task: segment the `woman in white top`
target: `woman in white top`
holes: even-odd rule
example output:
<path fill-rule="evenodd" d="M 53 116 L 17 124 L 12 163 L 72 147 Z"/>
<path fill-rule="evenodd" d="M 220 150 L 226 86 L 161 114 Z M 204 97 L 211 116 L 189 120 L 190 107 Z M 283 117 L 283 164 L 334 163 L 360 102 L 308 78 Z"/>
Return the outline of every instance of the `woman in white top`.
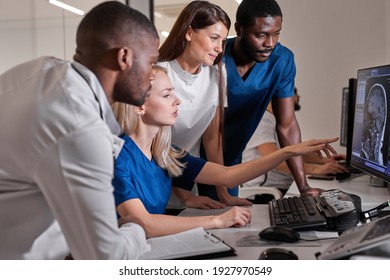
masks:
<path fill-rule="evenodd" d="M 180 109 L 181 113 L 172 129 L 172 135 L 173 143 L 196 156 L 200 156 L 200 148 L 202 142 L 207 160 L 223 165 L 222 143 L 222 128 L 223 108 L 226 104 L 226 78 L 225 69 L 221 60 L 223 53 L 224 45 L 230 26 L 230 20 L 227 14 L 218 6 L 205 1 L 193 1 L 184 8 L 177 19 L 169 35 L 160 48 L 160 60 L 159 64 L 166 68 L 169 76 L 181 101 Z M 171 198 L 168 208 L 194 207 L 203 208 L 220 208 L 226 205 L 250 205 L 251 203 L 244 199 L 230 196 L 225 187 L 217 188 L 221 203 L 206 197 L 193 196 L 197 194 L 195 187 L 192 193 L 178 188 L 174 188 L 174 193 L 184 204 L 180 204 L 177 199 Z"/>

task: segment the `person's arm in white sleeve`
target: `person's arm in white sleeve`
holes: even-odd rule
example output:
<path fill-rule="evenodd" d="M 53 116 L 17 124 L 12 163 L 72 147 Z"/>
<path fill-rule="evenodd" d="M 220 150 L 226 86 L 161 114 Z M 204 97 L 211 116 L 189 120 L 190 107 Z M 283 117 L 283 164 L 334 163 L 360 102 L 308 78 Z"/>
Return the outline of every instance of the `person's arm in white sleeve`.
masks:
<path fill-rule="evenodd" d="M 125 224 L 119 229 L 116 213 L 112 187 L 113 163 L 111 134 L 103 122 L 96 122 L 62 138 L 47 150 L 41 161 L 37 163 L 36 179 L 47 201 L 60 225 L 69 246 L 72 256 L 76 259 L 137 259 L 147 248 L 144 230 L 137 224 Z"/>

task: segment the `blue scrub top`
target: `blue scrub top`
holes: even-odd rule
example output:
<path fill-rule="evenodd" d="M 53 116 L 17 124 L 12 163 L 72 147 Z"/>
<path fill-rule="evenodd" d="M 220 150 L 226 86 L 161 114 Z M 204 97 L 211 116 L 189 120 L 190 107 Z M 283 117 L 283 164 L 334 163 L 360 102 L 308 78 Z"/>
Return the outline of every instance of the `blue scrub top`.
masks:
<path fill-rule="evenodd" d="M 154 159 L 149 160 L 130 137 L 126 135 L 120 135 L 125 142 L 115 164 L 114 176 L 113 181 L 115 202 L 116 206 L 130 199 L 136 198 L 140 199 L 149 213 L 154 214 L 164 214 L 171 192 L 171 184 L 187 189 L 193 184 L 194 180 L 201 170 L 206 162 L 205 160 L 194 157 L 187 153 L 181 160 L 187 164 L 181 176 L 173 179 L 173 183 L 167 172 L 157 165 Z"/>
<path fill-rule="evenodd" d="M 256 62 L 245 80 L 239 75 L 233 58 L 231 55 L 231 49 L 235 38 L 231 38 L 227 40 L 225 52 L 223 59 L 226 66 L 228 91 L 228 106 L 225 111 L 224 130 L 224 165 L 229 166 L 241 163 L 242 159 L 242 153 L 257 127 L 269 103 L 274 97 L 279 98 L 284 98 L 293 96 L 296 71 L 293 53 L 287 48 L 277 43 L 272 53 L 266 62 Z M 207 185 L 198 185 L 199 194 L 207 196 L 219 201 L 215 187 Z M 238 188 L 228 189 L 228 192 L 233 196 L 238 196 Z M 203 150 L 200 155 L 204 156 Z"/>
<path fill-rule="evenodd" d="M 225 113 L 224 134 L 225 147 L 224 152 L 225 165 L 233 165 L 241 162 L 241 155 L 247 144 L 257 127 L 271 99 L 275 97 L 280 98 L 290 97 L 294 95 L 294 83 L 296 74 L 296 70 L 293 53 L 287 48 L 278 43 L 267 61 L 262 63 L 256 63 L 247 78 L 243 81 L 238 72 L 233 58 L 231 55 L 231 48 L 235 38 L 227 39 L 225 54 L 222 60 L 226 63 L 228 91 L 228 106 Z"/>

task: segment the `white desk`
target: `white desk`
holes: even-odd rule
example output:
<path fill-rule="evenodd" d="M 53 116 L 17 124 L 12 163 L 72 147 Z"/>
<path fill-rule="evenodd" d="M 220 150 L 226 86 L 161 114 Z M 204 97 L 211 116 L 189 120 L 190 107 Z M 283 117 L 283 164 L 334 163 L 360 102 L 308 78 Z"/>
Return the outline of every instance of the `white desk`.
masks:
<path fill-rule="evenodd" d="M 224 259 L 258 259 L 261 252 L 270 247 L 282 247 L 292 251 L 297 255 L 299 259 L 306 260 L 315 259 L 316 252 L 321 252 L 329 246 L 334 240 L 326 240 L 316 241 L 321 246 L 311 247 L 300 247 L 285 243 L 283 245 L 263 247 L 239 247 L 235 246 L 237 240 L 247 233 L 256 234 L 265 228 L 270 226 L 268 205 L 251 205 L 252 220 L 251 224 L 245 227 L 208 230 L 236 249 L 237 256 L 228 257 Z M 309 180 L 309 186 L 327 189 L 340 189 L 360 196 L 362 200 L 362 206 L 363 210 L 367 210 L 384 202 L 390 198 L 389 191 L 385 188 L 369 187 L 369 176 L 363 176 L 341 183 L 335 180 L 331 181 Z M 179 216 L 191 216 L 217 214 L 227 210 L 211 210 L 189 209 L 185 209 Z M 287 194 L 289 196 L 300 195 L 297 188 L 294 183 Z"/>
<path fill-rule="evenodd" d="M 362 201 L 362 206 L 364 210 L 367 206 L 369 207 L 378 205 L 384 202 L 390 198 L 390 194 L 387 188 L 370 186 L 369 183 L 369 175 L 364 175 L 362 176 L 353 178 L 353 179 L 339 183 L 337 180 L 318 180 L 308 179 L 309 185 L 312 187 L 327 189 L 340 189 L 348 193 L 352 193 L 357 195 L 361 197 Z M 294 182 L 285 196 L 295 196 L 300 195 L 295 183 Z"/>

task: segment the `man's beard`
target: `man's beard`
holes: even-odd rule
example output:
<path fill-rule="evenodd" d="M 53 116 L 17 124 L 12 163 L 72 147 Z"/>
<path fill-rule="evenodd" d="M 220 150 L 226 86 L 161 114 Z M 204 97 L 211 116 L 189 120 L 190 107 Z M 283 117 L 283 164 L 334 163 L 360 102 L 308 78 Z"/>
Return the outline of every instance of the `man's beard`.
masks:
<path fill-rule="evenodd" d="M 271 48 L 268 50 L 263 51 L 259 51 L 253 48 L 252 47 L 244 37 L 241 37 L 240 42 L 240 46 L 243 52 L 248 56 L 254 61 L 259 62 L 265 62 L 261 60 L 260 60 L 257 55 L 260 52 L 271 52 L 274 50 Z"/>

